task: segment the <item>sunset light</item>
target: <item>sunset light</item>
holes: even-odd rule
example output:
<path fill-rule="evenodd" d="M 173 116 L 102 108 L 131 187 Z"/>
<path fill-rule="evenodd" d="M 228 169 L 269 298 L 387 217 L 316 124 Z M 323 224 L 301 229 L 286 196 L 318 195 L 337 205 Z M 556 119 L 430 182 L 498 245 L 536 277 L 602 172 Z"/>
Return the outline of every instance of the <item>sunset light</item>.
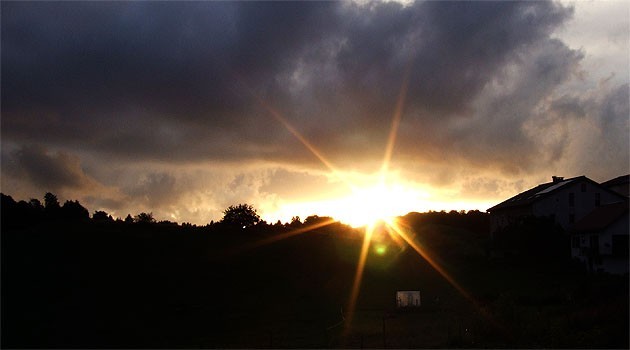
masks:
<path fill-rule="evenodd" d="M 0 219 L 2 234 L 2 348 L 333 348 L 629 348 L 628 288 L 621 274 L 628 274 L 630 151 L 630 1 L 530 0 L 494 1 L 360 0 L 314 1 L 0 1 L 1 51 Z"/>
<path fill-rule="evenodd" d="M 396 216 L 400 216 L 423 207 L 424 207 L 420 193 L 407 189 L 400 185 L 389 185 L 380 183 L 370 187 L 355 188 L 349 196 L 335 201 L 337 210 L 335 211 L 337 219 L 354 227 L 366 226 L 372 225 L 380 221 L 388 220 Z"/>

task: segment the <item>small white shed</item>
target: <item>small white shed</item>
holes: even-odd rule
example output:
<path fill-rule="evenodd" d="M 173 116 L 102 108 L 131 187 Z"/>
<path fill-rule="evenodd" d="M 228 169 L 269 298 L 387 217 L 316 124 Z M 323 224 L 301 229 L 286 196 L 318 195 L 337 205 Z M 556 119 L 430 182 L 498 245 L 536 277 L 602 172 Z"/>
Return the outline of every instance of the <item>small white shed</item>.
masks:
<path fill-rule="evenodd" d="M 413 307 L 419 307 L 421 304 L 421 298 L 420 291 L 397 291 L 396 296 L 396 304 L 398 308 Z"/>

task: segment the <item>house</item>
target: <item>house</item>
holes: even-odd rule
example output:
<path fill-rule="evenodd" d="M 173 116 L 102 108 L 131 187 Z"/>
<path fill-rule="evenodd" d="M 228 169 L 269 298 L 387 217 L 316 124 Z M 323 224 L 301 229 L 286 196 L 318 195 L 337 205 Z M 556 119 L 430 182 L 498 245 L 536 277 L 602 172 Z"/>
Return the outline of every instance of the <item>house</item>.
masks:
<path fill-rule="evenodd" d="M 552 176 L 552 181 L 542 184 L 523 192 L 500 203 L 487 210 L 490 214 L 491 233 L 492 237 L 498 231 L 512 224 L 519 224 L 527 217 L 548 217 L 568 232 L 580 220 L 597 208 L 603 205 L 627 200 L 627 197 L 584 176 L 566 179 L 562 177 Z"/>
<path fill-rule="evenodd" d="M 630 196 L 630 175 L 623 175 L 605 182 L 601 183 L 602 186 L 623 195 L 627 197 Z"/>
<path fill-rule="evenodd" d="M 629 206 L 627 201 L 614 203 L 600 206 L 580 220 L 573 227 L 571 239 L 571 256 L 583 263 L 589 271 L 622 274 L 629 272 Z"/>

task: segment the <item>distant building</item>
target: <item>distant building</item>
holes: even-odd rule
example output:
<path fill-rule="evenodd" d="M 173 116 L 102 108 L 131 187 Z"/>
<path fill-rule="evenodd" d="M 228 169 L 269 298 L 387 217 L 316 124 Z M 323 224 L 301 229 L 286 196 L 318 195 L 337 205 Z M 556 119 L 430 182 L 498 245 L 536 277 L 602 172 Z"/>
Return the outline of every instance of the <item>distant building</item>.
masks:
<path fill-rule="evenodd" d="M 548 217 L 567 231 L 573 228 L 576 223 L 599 206 L 612 203 L 626 201 L 627 197 L 584 176 L 566 179 L 562 177 L 552 176 L 552 182 L 541 184 L 504 201 L 486 210 L 490 213 L 491 233 L 492 234 L 512 224 L 519 224 L 527 217 Z"/>
<path fill-rule="evenodd" d="M 588 271 L 620 274 L 629 273 L 629 214 L 628 202 L 624 201 L 600 206 L 576 223 L 572 231 L 571 244 L 571 253 L 572 257 L 584 263 Z"/>

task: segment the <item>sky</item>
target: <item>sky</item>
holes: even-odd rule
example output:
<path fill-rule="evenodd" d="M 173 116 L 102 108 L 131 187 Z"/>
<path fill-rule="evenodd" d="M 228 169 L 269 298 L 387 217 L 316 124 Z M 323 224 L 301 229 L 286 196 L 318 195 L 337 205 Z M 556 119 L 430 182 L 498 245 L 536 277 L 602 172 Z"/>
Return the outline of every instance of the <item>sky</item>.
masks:
<path fill-rule="evenodd" d="M 403 215 L 411 211 L 485 209 L 538 184 L 550 181 L 552 175 L 570 177 L 584 175 L 599 182 L 630 173 L 629 99 L 630 61 L 630 3 L 626 1 L 549 1 L 287 2 L 23 2 L 1 1 L 1 191 L 18 199 L 42 198 L 49 191 L 63 200 L 77 200 L 92 212 L 103 209 L 117 218 L 150 211 L 156 219 L 203 224 L 221 219 L 223 210 L 232 204 L 249 203 L 269 222 L 316 214 L 361 223 L 355 215 Z"/>

